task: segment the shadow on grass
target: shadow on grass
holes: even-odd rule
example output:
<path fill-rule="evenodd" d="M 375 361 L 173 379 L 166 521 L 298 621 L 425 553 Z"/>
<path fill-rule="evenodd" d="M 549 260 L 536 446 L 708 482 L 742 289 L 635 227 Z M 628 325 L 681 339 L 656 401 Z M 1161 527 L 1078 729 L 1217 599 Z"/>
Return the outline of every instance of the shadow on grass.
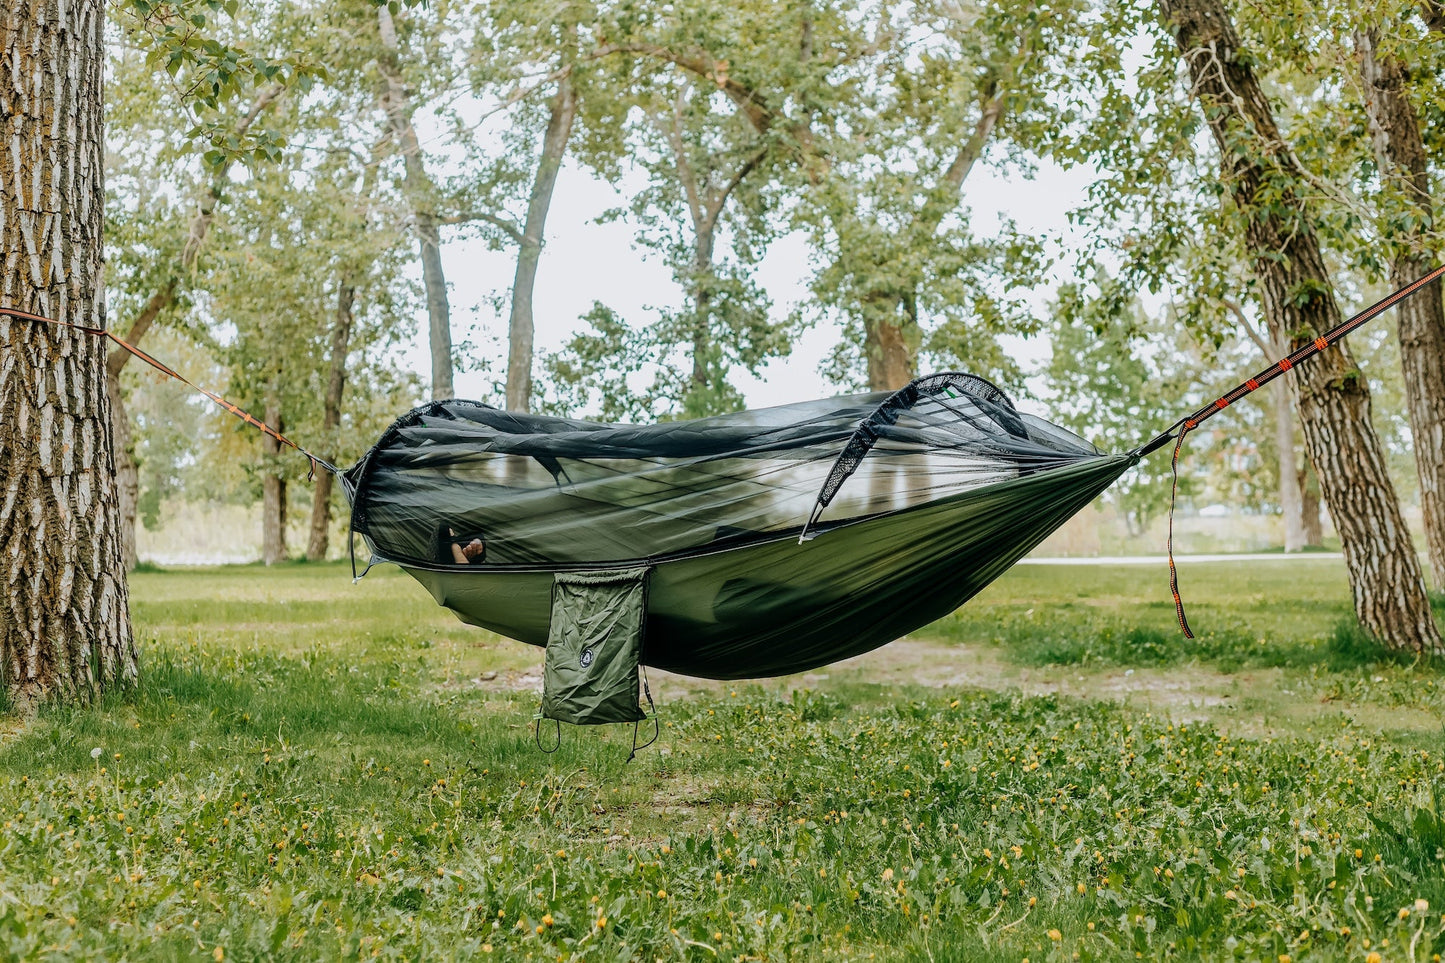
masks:
<path fill-rule="evenodd" d="M 568 727 L 558 753 L 544 757 L 535 747 L 531 721 L 537 703 L 531 693 L 490 693 L 485 702 L 434 691 L 424 664 L 397 648 L 386 658 L 366 662 L 324 652 L 295 656 L 167 649 L 155 643 L 158 654 L 142 664 L 140 682 L 131 690 L 108 694 L 89 704 L 46 706 L 31 729 L 0 750 L 0 776 L 76 773 L 111 764 L 120 750 L 126 770 L 147 781 L 238 766 L 275 769 L 281 759 L 314 759 L 302 769 L 332 782 L 350 781 L 356 766 L 504 773 L 536 770 L 541 762 L 554 771 L 590 770 L 602 778 L 621 778 L 633 734 L 631 728 L 600 734 Z"/>
<path fill-rule="evenodd" d="M 462 714 L 442 711 L 435 701 L 417 694 L 425 684 L 419 666 L 400 662 L 348 663 L 343 658 L 320 655 L 295 658 L 265 655 L 226 658 L 213 653 L 194 656 L 163 650 L 143 665 L 139 684 L 131 690 L 107 695 L 88 705 L 51 705 L 42 710 L 37 728 L 0 752 L 0 769 L 78 770 L 93 766 L 92 747 L 123 747 L 127 760 L 140 766 L 171 767 L 181 757 L 217 761 L 239 753 L 272 751 L 289 746 L 304 752 L 336 747 L 372 752 L 465 754 L 475 743 L 477 725 Z"/>

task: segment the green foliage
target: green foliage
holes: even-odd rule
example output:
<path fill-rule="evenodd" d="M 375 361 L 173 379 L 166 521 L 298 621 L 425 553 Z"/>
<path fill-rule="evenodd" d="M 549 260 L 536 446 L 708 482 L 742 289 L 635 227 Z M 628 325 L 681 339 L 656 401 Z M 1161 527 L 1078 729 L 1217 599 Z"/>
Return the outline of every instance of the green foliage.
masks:
<path fill-rule="evenodd" d="M 244 8 L 239 0 L 120 0 L 109 5 L 115 19 L 131 44 L 145 53 L 145 63 L 156 76 L 164 73 L 177 100 L 190 115 L 192 123 L 184 136 L 189 143 L 209 145 L 202 155 L 206 165 L 217 169 L 233 161 L 272 162 L 279 158 L 285 140 L 264 124 L 238 136 L 224 118 L 227 107 L 268 84 L 305 94 L 318 79 L 325 79 L 325 67 L 300 53 L 287 51 L 271 56 L 256 53 L 247 39 L 251 8 Z"/>
<path fill-rule="evenodd" d="M 1039 285 L 1048 259 L 1042 241 L 1021 234 L 1006 218 L 1000 225 L 975 228 L 962 201 L 964 183 L 975 164 L 996 164 L 1025 179 L 1033 173 L 1033 157 L 1065 117 L 1057 110 L 1059 80 L 1072 76 L 1083 6 L 1067 2 L 1040 6 L 921 3 L 900 14 L 883 7 L 827 78 L 837 92 L 821 119 L 811 148 L 822 156 L 814 166 L 796 218 L 825 256 L 812 284 L 819 310 L 843 317 L 847 336 L 829 365 L 829 374 L 846 386 L 866 384 L 875 330 L 898 329 L 910 354 L 929 367 L 968 369 L 1009 385 L 1020 385 L 1024 373 L 996 340 L 1000 334 L 1031 334 L 1040 330 L 1021 290 Z"/>
<path fill-rule="evenodd" d="M 714 959 L 714 955 L 903 960 L 1266 958 L 1363 959 L 1368 952 L 1441 949 L 1445 839 L 1437 802 L 1445 774 L 1437 736 L 1376 729 L 1319 702 L 1322 688 L 1336 706 L 1386 700 L 1397 714 L 1445 707 L 1434 673 L 1386 668 L 1387 682 L 1356 672 L 1289 675 L 1270 698 L 1318 713 L 1310 726 L 1256 730 L 1253 719 L 1174 717 L 1124 703 L 879 681 L 877 669 L 792 684 L 721 686 L 665 702 L 661 742 L 626 765 L 631 730 L 568 730 L 557 756 L 539 754 L 527 725 L 536 695 L 473 679 L 483 665 L 516 679 L 541 653 L 459 625 L 408 580 L 379 571 L 357 591 L 335 565 L 145 574 L 135 580 L 138 622 L 150 652 L 139 690 L 85 709 L 51 709 L 0 748 L 0 848 L 8 882 L 0 908 L 0 953 L 9 958 L 216 957 L 232 960 L 459 956 Z M 1055 595 L 1138 580 L 1130 570 L 1054 575 Z M 1011 605 L 1035 588 L 1028 572 L 999 584 L 974 605 Z M 1342 593 L 1336 565 L 1289 601 L 1310 602 L 1319 581 Z M 1249 606 L 1248 582 L 1234 580 L 1221 601 Z M 1292 703 L 1282 688 L 1317 685 Z"/>

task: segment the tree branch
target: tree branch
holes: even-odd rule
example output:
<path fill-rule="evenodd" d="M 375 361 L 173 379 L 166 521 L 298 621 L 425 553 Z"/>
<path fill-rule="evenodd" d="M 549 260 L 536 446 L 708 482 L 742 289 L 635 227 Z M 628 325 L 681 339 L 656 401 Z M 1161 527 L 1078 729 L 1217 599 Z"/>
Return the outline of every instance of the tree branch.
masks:
<path fill-rule="evenodd" d="M 1224 307 L 1234 316 L 1238 323 L 1244 330 L 1251 341 L 1262 351 L 1267 361 L 1271 360 L 1278 354 L 1283 354 L 1248 317 L 1240 303 L 1230 298 L 1221 298 L 1220 300 Z"/>
<path fill-rule="evenodd" d="M 524 239 L 522 231 L 512 222 L 500 217 L 484 212 L 464 212 L 446 216 L 432 215 L 432 222 L 437 225 L 455 225 L 481 221 L 497 228 L 517 243 L 522 243 Z"/>
<path fill-rule="evenodd" d="M 715 221 L 733 191 L 739 186 L 743 179 L 757 167 L 766 155 L 767 151 L 767 146 L 761 146 L 755 149 L 752 153 L 733 175 L 728 182 L 717 194 L 708 206 L 707 216 L 710 222 Z"/>
<path fill-rule="evenodd" d="M 656 44 L 637 42 L 603 45 L 591 53 L 588 59 L 598 59 L 616 53 L 631 53 L 642 54 L 664 60 L 717 85 L 743 112 L 754 129 L 761 133 L 766 131 L 776 117 L 759 92 L 738 82 L 727 71 L 725 63 L 721 63 L 705 51 L 684 54 Z"/>
<path fill-rule="evenodd" d="M 1445 5 L 1438 0 L 1422 0 L 1421 10 L 1423 18 L 1430 32 L 1436 34 L 1445 34 Z"/>
<path fill-rule="evenodd" d="M 710 211 L 711 205 L 705 206 L 699 196 L 697 179 L 687 156 L 686 147 L 682 137 L 682 114 L 686 101 L 688 86 L 684 83 L 678 90 L 674 98 L 668 125 L 664 131 L 672 150 L 679 180 L 683 188 L 695 230 L 701 231 Z"/>

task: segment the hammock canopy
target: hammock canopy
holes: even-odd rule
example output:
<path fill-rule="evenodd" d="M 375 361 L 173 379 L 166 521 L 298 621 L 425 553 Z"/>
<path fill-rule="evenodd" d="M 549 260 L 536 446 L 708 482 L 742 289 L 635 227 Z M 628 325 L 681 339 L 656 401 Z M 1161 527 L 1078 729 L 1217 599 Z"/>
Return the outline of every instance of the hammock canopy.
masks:
<path fill-rule="evenodd" d="M 403 415 L 344 478 L 352 503 L 352 529 L 365 537 L 374 562 L 396 562 L 465 621 L 531 644 L 547 645 L 557 573 L 648 569 L 641 663 L 680 673 L 719 679 L 761 677 L 806 670 L 873 649 L 950 612 L 972 597 L 1116 480 L 1139 456 L 1103 454 L 1073 433 L 1016 410 L 1003 391 L 972 375 L 944 374 L 919 379 L 898 392 L 854 395 L 682 422 L 632 426 L 518 414 L 467 401 L 434 402 Z M 471 544 L 474 559 L 456 552 Z"/>

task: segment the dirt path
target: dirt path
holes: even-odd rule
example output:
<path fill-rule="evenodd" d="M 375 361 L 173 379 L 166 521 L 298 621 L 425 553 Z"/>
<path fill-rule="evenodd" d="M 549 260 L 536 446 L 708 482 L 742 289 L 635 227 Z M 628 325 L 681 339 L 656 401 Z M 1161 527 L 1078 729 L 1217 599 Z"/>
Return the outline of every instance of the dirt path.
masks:
<path fill-rule="evenodd" d="M 1183 722 L 1204 721 L 1231 735 L 1254 737 L 1276 736 L 1322 724 L 1338 726 L 1342 717 L 1373 730 L 1440 732 L 1445 717 L 1422 708 L 1320 694 L 1320 685 L 1280 669 L 1251 669 L 1230 673 L 1194 663 L 1165 668 L 1022 666 L 1010 662 L 998 647 L 907 638 L 868 653 L 811 672 L 758 682 L 727 682 L 698 679 L 650 669 L 651 689 L 660 701 L 721 695 L 744 686 L 759 685 L 782 696 L 796 689 L 825 690 L 853 685 L 918 686 L 941 690 L 974 689 L 1121 702 Z M 541 692 L 541 650 L 534 660 L 507 659 L 493 669 L 464 673 L 455 682 L 479 690 Z"/>

